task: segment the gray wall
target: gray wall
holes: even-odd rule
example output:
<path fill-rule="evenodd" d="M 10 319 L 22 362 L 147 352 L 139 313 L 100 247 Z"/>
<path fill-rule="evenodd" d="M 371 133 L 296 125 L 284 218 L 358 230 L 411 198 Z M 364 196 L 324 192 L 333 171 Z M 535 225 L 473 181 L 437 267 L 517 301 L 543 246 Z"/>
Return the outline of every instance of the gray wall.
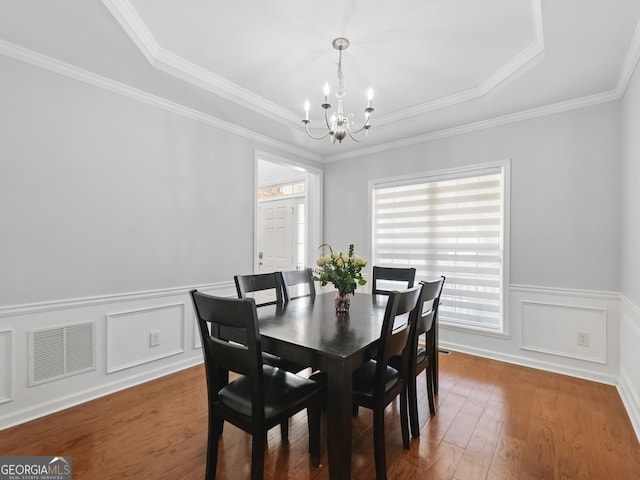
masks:
<path fill-rule="evenodd" d="M 622 153 L 622 235 L 621 284 L 620 289 L 622 301 L 620 320 L 620 389 L 622 397 L 637 434 L 640 439 L 640 350 L 638 346 L 640 342 L 640 72 L 637 67 L 623 99 L 622 108 L 623 130 Z"/>
<path fill-rule="evenodd" d="M 0 56 L 0 149 L 0 203 L 2 207 L 0 245 L 0 306 L 231 281 L 234 274 L 253 270 L 254 149 L 262 145 L 123 96 Z"/>
<path fill-rule="evenodd" d="M 472 133 L 330 164 L 325 167 L 325 241 L 341 246 L 355 241 L 358 251 L 370 253 L 370 240 L 368 236 L 368 180 L 447 169 L 511 158 L 511 284 L 609 291 L 619 291 L 620 199 L 620 123 L 618 102 L 603 105 L 506 125 Z"/>
<path fill-rule="evenodd" d="M 215 295 L 235 295 L 232 275 L 253 271 L 255 155 L 257 151 L 318 168 L 318 164 L 292 154 L 292 149 L 263 144 L 252 133 L 236 134 L 238 128 L 221 129 L 174 112 L 180 110 L 143 94 L 133 100 L 126 86 L 117 86 L 111 91 L 0 55 L 0 430 L 202 362 L 200 339 L 187 290 L 193 287 Z M 47 355 L 33 355 L 28 344 L 32 334 L 46 329 L 58 333 L 68 325 L 84 324 L 92 334 L 65 345 L 33 347 L 47 349 Z M 92 362 L 82 374 L 61 371 L 67 349 L 86 349 Z M 36 356 L 54 365 L 44 382 L 30 384 Z M 158 333 L 160 345 L 150 345 L 150 332 Z"/>
<path fill-rule="evenodd" d="M 622 237 L 621 292 L 636 305 L 640 305 L 640 72 L 636 69 L 624 98 L 622 111 L 623 121 L 622 166 Z"/>

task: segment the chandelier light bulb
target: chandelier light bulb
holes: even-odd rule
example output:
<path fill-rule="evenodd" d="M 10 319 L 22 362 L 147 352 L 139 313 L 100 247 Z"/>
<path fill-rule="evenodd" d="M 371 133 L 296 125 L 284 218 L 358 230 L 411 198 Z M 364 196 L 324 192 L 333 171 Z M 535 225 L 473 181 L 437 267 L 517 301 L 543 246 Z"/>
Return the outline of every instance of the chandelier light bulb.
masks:
<path fill-rule="evenodd" d="M 310 103 L 308 99 L 306 99 L 304 103 L 305 116 L 305 120 L 309 120 Z"/>

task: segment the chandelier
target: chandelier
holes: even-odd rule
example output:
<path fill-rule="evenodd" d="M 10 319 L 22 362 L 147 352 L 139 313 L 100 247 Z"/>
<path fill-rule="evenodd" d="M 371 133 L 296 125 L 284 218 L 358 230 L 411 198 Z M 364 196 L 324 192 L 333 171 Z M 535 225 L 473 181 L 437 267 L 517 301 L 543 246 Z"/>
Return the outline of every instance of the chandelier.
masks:
<path fill-rule="evenodd" d="M 334 144 L 336 140 L 340 143 L 347 135 L 356 142 L 360 142 L 366 139 L 371 126 L 370 121 L 371 113 L 375 110 L 372 106 L 373 91 L 370 87 L 367 93 L 368 103 L 364 110 L 364 122 L 358 127 L 353 123 L 353 113 L 345 114 L 343 110 L 343 100 L 345 93 L 342 71 L 342 53 L 350 44 L 348 39 L 340 37 L 333 40 L 332 44 L 334 49 L 339 50 L 339 56 L 337 73 L 338 79 L 338 91 L 336 95 L 338 103 L 336 111 L 329 116 L 329 110 L 332 106 L 329 102 L 330 86 L 326 81 L 323 88 L 324 98 L 324 103 L 321 104 L 321 108 L 324 109 L 324 116 L 327 132 L 318 137 L 312 135 L 309 129 L 309 118 L 310 104 L 308 99 L 304 102 L 305 117 L 302 121 L 305 125 L 306 132 L 310 137 L 319 140 L 331 135 Z M 364 131 L 358 138 L 357 135 Z"/>

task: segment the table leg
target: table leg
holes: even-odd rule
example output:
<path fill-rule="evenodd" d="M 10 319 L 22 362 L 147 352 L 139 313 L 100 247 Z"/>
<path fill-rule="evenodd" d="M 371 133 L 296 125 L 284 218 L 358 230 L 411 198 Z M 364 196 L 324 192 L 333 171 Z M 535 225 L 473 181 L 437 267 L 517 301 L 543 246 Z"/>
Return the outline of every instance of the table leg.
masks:
<path fill-rule="evenodd" d="M 352 370 L 349 362 L 336 362 L 328 366 L 328 379 L 327 434 L 329 465 L 329 476 L 331 480 L 351 480 L 352 432 Z"/>

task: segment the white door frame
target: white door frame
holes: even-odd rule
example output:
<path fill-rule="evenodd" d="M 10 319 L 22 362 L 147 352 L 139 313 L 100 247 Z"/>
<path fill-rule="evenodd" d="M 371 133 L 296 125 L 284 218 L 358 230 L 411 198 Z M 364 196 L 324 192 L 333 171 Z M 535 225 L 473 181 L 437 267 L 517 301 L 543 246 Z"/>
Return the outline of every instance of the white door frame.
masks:
<path fill-rule="evenodd" d="M 303 163 L 281 157 L 267 152 L 256 150 L 254 161 L 254 244 L 253 252 L 254 256 L 253 266 L 254 272 L 258 272 L 258 203 L 257 192 L 259 187 L 258 182 L 258 160 L 262 160 L 299 169 L 302 176 L 306 176 L 305 189 L 305 214 L 306 256 L 308 266 L 313 266 L 317 255 L 317 248 L 321 245 L 323 236 L 323 171 Z"/>

